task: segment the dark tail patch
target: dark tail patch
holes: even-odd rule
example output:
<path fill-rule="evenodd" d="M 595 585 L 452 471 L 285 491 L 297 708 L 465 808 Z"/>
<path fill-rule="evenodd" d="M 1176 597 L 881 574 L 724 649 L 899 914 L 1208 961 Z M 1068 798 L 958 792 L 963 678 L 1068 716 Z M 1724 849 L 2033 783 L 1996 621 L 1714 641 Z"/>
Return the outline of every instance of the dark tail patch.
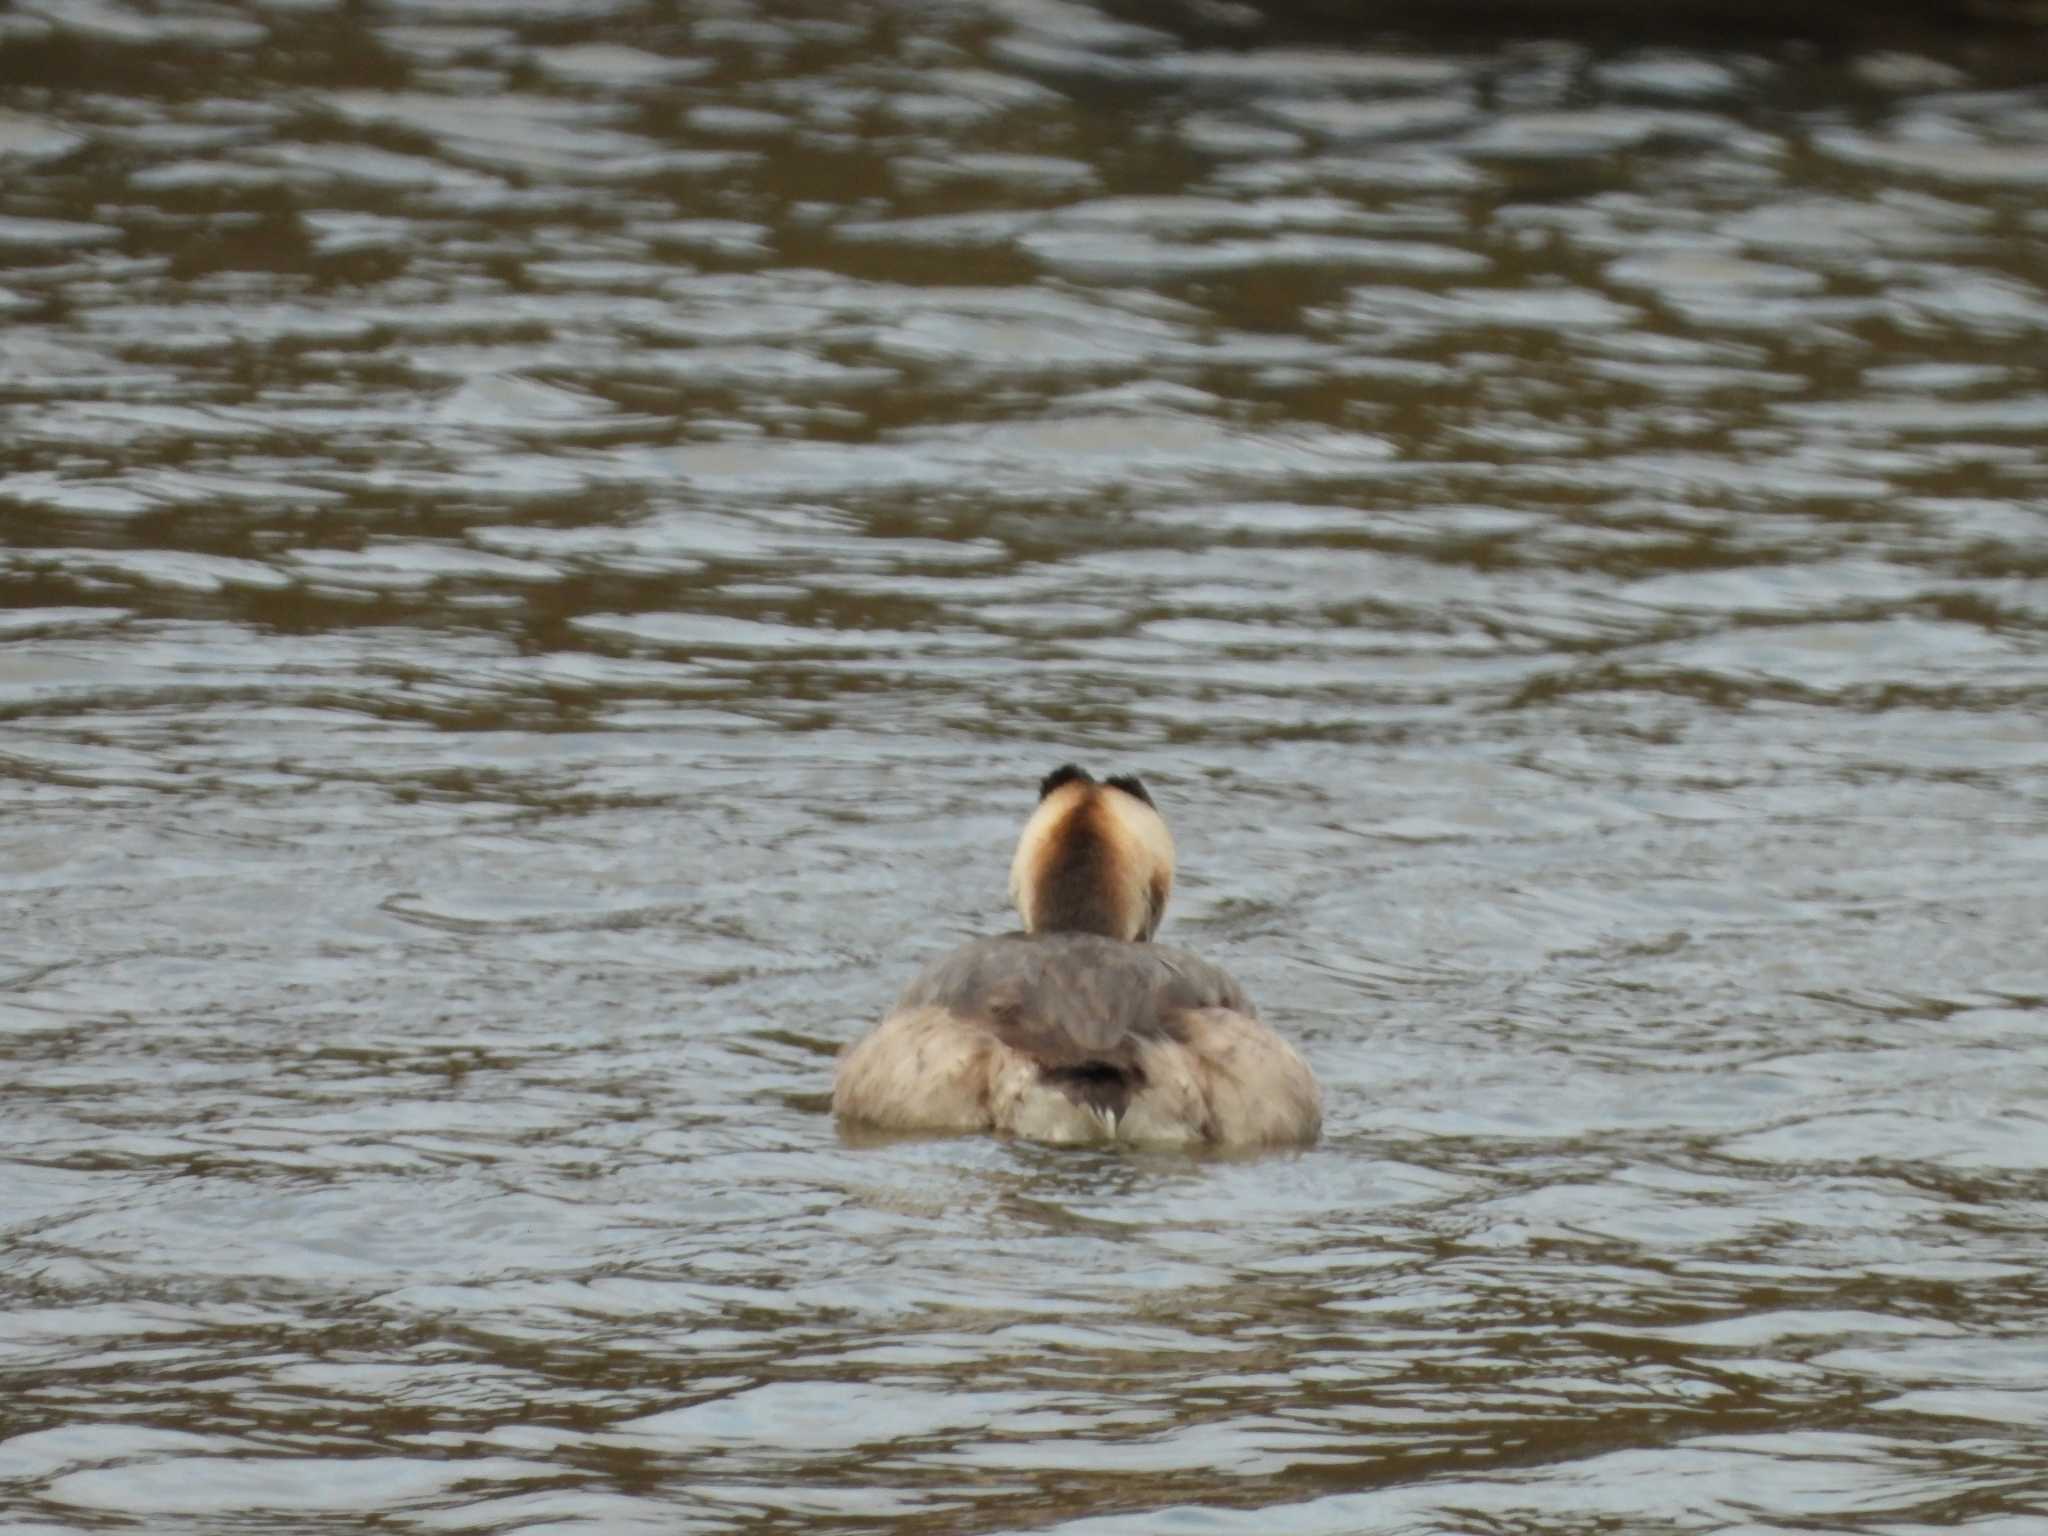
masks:
<path fill-rule="evenodd" d="M 1042 1069 L 1041 1077 L 1070 1099 L 1095 1110 L 1122 1117 L 1143 1079 L 1135 1068 L 1124 1068 L 1107 1061 L 1093 1060 Z"/>
<path fill-rule="evenodd" d="M 1056 768 L 1042 779 L 1039 788 L 1039 796 L 1041 800 L 1065 784 L 1076 781 L 1094 783 L 1092 776 L 1076 764 L 1069 763 Z"/>

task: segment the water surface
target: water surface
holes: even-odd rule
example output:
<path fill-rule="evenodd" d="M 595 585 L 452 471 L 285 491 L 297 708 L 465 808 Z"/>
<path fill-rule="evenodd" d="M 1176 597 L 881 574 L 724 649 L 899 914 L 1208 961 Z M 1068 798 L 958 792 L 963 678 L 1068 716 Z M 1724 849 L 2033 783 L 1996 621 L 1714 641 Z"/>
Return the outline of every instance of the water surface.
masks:
<path fill-rule="evenodd" d="M 1656 1533 L 2048 1529 L 2048 960 L 2048 91 L 2026 34 L 1890 30 L 1844 43 L 1278 29 L 1222 8 L 1180 25 L 1067 3 L 161 5 L 35 0 L 0 15 L 0 1514 L 13 1531 Z M 1224 1162 L 959 1140 L 846 1145 L 826 1113 L 831 1058 L 939 947 L 1002 926 L 1007 849 L 1039 773 L 1068 758 L 1143 775 L 1176 828 L 1184 868 L 1165 936 L 1233 968 L 1325 1081 L 1328 1134 L 1304 1155 Z"/>

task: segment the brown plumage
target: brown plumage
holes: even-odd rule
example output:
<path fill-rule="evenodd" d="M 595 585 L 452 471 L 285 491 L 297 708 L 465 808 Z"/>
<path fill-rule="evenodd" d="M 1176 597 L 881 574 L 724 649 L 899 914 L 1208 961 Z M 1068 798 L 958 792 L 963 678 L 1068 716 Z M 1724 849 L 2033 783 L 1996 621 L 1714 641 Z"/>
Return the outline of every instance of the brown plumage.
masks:
<path fill-rule="evenodd" d="M 1040 803 L 1021 831 L 1009 878 L 1012 897 L 1028 932 L 1090 932 L 1133 941 L 1151 938 L 1162 916 L 1174 874 L 1175 851 L 1169 832 L 1140 781 L 1130 777 L 1112 779 L 1102 786 L 1071 763 L 1051 773 L 1041 782 Z"/>
<path fill-rule="evenodd" d="M 1305 1144 L 1320 1134 L 1320 1092 L 1302 1058 L 1265 1024 L 1229 974 L 1185 951 L 1152 944 L 1173 878 L 1173 842 L 1142 784 L 1131 778 L 1100 783 L 1070 764 L 1047 776 L 1013 858 L 1010 887 L 1027 932 L 971 941 L 925 966 L 879 1026 L 842 1056 L 834 1088 L 834 1110 L 847 1122 L 906 1132 L 998 1131 L 1046 1141 L 1117 1141 L 1242 1147 Z"/>

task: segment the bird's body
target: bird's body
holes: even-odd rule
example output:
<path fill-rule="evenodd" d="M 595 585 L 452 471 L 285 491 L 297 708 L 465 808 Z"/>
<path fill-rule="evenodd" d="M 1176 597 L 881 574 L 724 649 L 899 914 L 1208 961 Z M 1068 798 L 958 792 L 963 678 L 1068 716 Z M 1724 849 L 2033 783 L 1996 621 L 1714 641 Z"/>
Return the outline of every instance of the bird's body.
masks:
<path fill-rule="evenodd" d="M 1063 769 L 1046 779 L 1039 809 L 1026 824 L 1012 868 L 1012 886 L 1027 932 L 970 941 L 926 965 L 879 1026 L 842 1056 L 835 1082 L 834 1109 L 847 1122 L 898 1132 L 996 1131 L 1048 1142 L 1096 1141 L 1238 1147 L 1306 1144 L 1320 1133 L 1320 1092 L 1303 1058 L 1263 1022 L 1240 986 L 1223 970 L 1187 952 L 1150 942 L 1172 883 L 1173 849 L 1164 824 L 1136 779 L 1097 784 L 1077 769 Z"/>

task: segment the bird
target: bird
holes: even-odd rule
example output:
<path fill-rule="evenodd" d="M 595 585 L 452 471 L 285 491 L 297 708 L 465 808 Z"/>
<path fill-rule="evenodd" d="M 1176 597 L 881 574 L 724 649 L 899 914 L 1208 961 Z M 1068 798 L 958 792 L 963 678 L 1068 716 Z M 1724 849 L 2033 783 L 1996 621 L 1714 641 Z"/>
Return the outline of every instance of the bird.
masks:
<path fill-rule="evenodd" d="M 1039 1142 L 1242 1149 L 1307 1146 L 1320 1136 L 1323 1100 L 1315 1077 L 1302 1056 L 1263 1020 L 1241 986 L 1224 970 L 1187 951 L 1154 943 L 1175 875 L 1175 849 L 1167 825 L 1140 779 L 1126 775 L 1100 781 L 1071 762 L 1044 776 L 1010 864 L 1010 890 L 1023 931 L 973 939 L 924 965 L 879 1024 L 840 1054 L 832 1103 L 841 1124 L 889 1132 L 933 1134 L 988 1132 Z"/>

